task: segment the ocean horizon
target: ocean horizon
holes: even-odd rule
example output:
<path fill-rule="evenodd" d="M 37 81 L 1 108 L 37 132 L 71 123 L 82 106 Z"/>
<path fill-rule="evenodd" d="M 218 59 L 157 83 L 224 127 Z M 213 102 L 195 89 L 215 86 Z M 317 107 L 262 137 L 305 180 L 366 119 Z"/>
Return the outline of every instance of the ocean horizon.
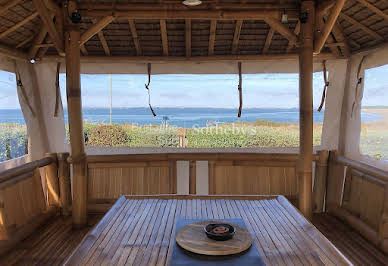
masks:
<path fill-rule="evenodd" d="M 264 120 L 282 123 L 299 123 L 299 108 L 293 108 L 284 109 L 278 108 L 249 108 L 243 109 L 242 116 L 238 119 L 237 114 L 238 110 L 230 108 L 192 108 L 166 107 L 160 108 L 154 107 L 157 116 L 153 117 L 149 108 L 145 107 L 139 107 L 135 108 L 112 108 L 112 122 L 119 124 L 134 124 L 141 125 L 160 124 L 167 119 L 169 125 L 188 128 L 194 126 L 203 127 L 210 123 L 253 122 L 257 120 Z M 83 120 L 92 123 L 110 123 L 110 108 L 92 108 L 88 107 L 83 109 Z M 0 109 L 0 123 L 14 123 L 25 124 L 24 118 L 20 109 Z M 362 112 L 361 117 L 362 122 L 374 122 L 383 119 L 381 115 L 368 112 Z M 322 123 L 324 118 L 324 111 L 320 112 L 314 110 L 314 123 Z M 67 111 L 65 108 L 64 113 L 65 122 L 68 123 Z"/>

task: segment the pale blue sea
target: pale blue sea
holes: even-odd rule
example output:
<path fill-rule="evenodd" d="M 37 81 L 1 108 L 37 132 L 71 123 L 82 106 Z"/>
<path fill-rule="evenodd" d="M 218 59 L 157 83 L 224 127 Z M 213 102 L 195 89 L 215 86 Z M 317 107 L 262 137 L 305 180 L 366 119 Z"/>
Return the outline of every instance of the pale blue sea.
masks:
<path fill-rule="evenodd" d="M 119 124 L 130 123 L 134 123 L 139 125 L 160 124 L 164 119 L 168 118 L 168 124 L 181 127 L 206 126 L 206 123 L 211 122 L 228 123 L 240 121 L 252 122 L 256 120 L 266 120 L 287 123 L 297 123 L 299 120 L 299 109 L 268 109 L 264 108 L 256 109 L 243 109 L 242 118 L 237 118 L 237 110 L 233 109 L 205 108 L 153 108 L 158 115 L 154 118 L 148 108 L 114 108 L 112 112 L 112 121 Z M 109 123 L 109 108 L 84 108 L 83 113 L 83 119 L 89 122 L 96 123 L 102 122 Z M 25 123 L 22 115 L 21 110 L 13 109 L 0 109 L 0 123 Z M 362 115 L 362 122 L 372 122 L 382 119 L 381 115 L 363 112 Z M 323 122 L 323 118 L 324 112 L 320 113 L 316 111 L 314 113 L 314 122 Z M 65 120 L 67 124 L 67 112 L 65 109 Z"/>

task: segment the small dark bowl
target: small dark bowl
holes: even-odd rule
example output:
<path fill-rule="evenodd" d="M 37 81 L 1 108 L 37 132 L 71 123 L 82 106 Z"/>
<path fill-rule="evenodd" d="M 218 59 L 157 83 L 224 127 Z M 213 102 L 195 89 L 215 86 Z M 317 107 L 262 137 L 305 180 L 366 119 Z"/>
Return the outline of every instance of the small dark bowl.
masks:
<path fill-rule="evenodd" d="M 208 238 L 218 241 L 225 241 L 230 239 L 233 238 L 233 237 L 235 233 L 235 229 L 232 225 L 228 224 L 220 223 L 219 224 L 213 223 L 215 224 L 211 223 L 213 224 L 209 224 L 204 227 L 204 230 Z M 216 234 L 211 231 L 218 226 L 223 226 L 228 228 L 229 230 L 228 232 L 221 234 Z"/>

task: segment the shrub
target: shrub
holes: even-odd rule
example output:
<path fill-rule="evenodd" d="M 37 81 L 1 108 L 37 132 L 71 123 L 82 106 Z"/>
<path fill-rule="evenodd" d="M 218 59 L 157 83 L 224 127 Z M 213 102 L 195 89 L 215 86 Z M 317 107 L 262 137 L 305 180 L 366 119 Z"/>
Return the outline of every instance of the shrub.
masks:
<path fill-rule="evenodd" d="M 126 132 L 130 139 L 130 146 L 133 147 L 178 147 L 179 143 L 179 136 L 177 131 L 173 128 L 148 127 L 135 127 L 124 125 L 123 128 L 125 128 Z"/>
<path fill-rule="evenodd" d="M 99 124 L 89 130 L 88 135 L 88 142 L 87 142 L 89 146 L 107 147 L 124 146 L 129 146 L 130 140 L 124 130 L 120 125 L 116 124 L 111 125 L 105 124 Z"/>
<path fill-rule="evenodd" d="M 0 124 L 0 162 L 3 161 L 23 156 L 27 153 L 27 139 L 28 141 L 27 133 L 27 129 L 25 125 L 17 124 Z"/>

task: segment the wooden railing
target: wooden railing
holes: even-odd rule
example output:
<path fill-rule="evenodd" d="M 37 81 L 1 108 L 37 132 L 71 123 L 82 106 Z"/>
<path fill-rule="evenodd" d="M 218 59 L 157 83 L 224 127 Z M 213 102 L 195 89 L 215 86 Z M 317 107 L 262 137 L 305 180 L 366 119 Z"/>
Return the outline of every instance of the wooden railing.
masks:
<path fill-rule="evenodd" d="M 88 171 L 88 201 L 89 211 L 106 210 L 120 195 L 182 194 L 182 181 L 188 190 L 183 189 L 183 194 L 239 195 L 284 195 L 292 200 L 296 200 L 298 193 L 296 170 L 299 154 L 241 153 L 165 153 L 163 154 L 138 154 L 116 155 L 95 155 L 87 157 Z M 197 183 L 206 187 L 205 191 L 196 191 Z M 312 157 L 317 163 L 321 155 L 316 154 Z M 181 170 L 180 165 L 186 165 L 185 169 Z M 182 164 L 176 162 L 184 162 Z"/>
<path fill-rule="evenodd" d="M 45 158 L 35 161 L 4 171 L 0 173 L 0 254 L 4 253 L 15 245 L 19 241 L 23 239 L 31 233 L 49 217 L 59 210 L 61 203 L 59 189 L 58 168 L 57 154 L 48 154 Z M 44 183 L 42 184 L 41 172 L 45 174 Z M 63 166 L 64 162 L 59 163 Z"/>
<path fill-rule="evenodd" d="M 368 165 L 355 161 L 349 159 L 333 152 L 330 157 L 327 198 L 327 203 L 328 211 L 333 214 L 344 220 L 354 228 L 359 231 L 362 235 L 388 254 L 388 172 L 383 171 Z"/>

